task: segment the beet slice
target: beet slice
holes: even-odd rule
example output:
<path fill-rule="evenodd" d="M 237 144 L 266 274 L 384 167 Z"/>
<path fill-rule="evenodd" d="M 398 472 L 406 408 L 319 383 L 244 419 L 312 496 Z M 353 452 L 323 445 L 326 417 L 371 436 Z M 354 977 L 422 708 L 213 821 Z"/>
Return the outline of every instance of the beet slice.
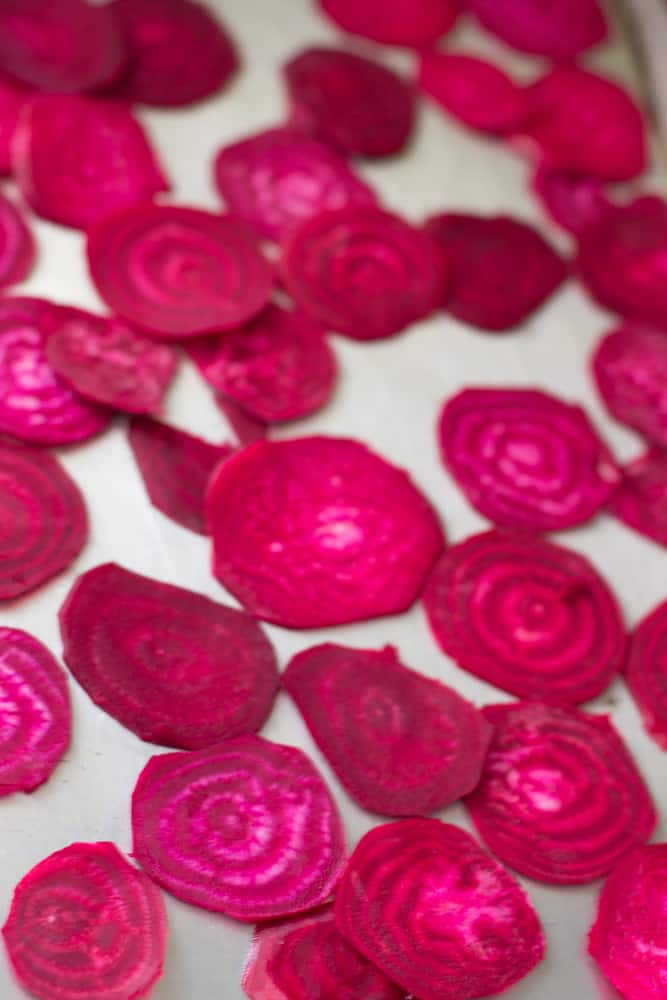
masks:
<path fill-rule="evenodd" d="M 110 562 L 92 569 L 78 578 L 59 613 L 66 665 L 96 704 L 145 741 L 188 749 L 201 749 L 221 740 L 259 729 L 269 714 L 279 684 L 274 650 L 258 625 L 245 612 L 214 602 L 199 594 L 136 574 Z"/>
<path fill-rule="evenodd" d="M 13 137 L 24 105 L 32 96 L 32 92 L 9 80 L 0 77 L 0 175 L 10 176 L 12 172 L 12 158 L 11 154 Z"/>
<path fill-rule="evenodd" d="M 320 7 L 333 21 L 346 31 L 385 44 L 420 49 L 431 45 L 452 28 L 460 12 L 460 0 L 364 0 L 363 4 L 355 0 L 319 0 Z"/>
<path fill-rule="evenodd" d="M 344 50 L 329 48 L 311 48 L 305 50 L 286 64 L 283 71 L 292 107 L 292 124 L 321 136 L 348 153 L 371 158 L 380 158 L 397 153 L 406 145 L 412 132 L 415 114 L 415 95 L 412 88 L 396 74 L 381 64 Z"/>
<path fill-rule="evenodd" d="M 405 816 L 429 813 L 444 807 L 472 790 L 478 782 L 492 731 L 475 707 L 447 686 L 423 676 L 401 664 L 396 650 L 390 645 L 381 650 L 356 649 L 327 643 L 304 651 L 293 657 L 282 677 L 282 683 L 299 708 L 317 745 L 351 796 L 368 811 L 391 816 Z"/>
<path fill-rule="evenodd" d="M 113 843 L 75 843 L 51 855 L 34 867 L 16 886 L 9 916 L 3 930 L 6 948 L 15 973 L 22 986 L 33 996 L 47 1000 L 111 1000 L 146 997 L 162 974 L 167 940 L 167 919 L 161 894 L 146 875 L 127 862 Z"/>
<path fill-rule="evenodd" d="M 539 921 L 526 894 L 501 865 L 483 851 L 467 831 L 434 819 L 407 819 L 375 827 L 360 840 L 345 870 L 336 896 L 335 917 L 338 930 L 388 977 L 422 1000 L 468 1000 L 501 992 L 528 974 L 544 957 L 544 940 Z"/>
<path fill-rule="evenodd" d="M 31 233 L 23 217 L 11 201 L 0 194 L 0 289 L 22 281 L 27 277 L 33 265 L 35 257 L 35 244 Z"/>
<path fill-rule="evenodd" d="M 667 454 L 661 447 L 652 447 L 623 468 L 621 482 L 608 504 L 608 510 L 621 521 L 639 533 L 662 545 L 667 546 Z"/>
<path fill-rule="evenodd" d="M 544 0 L 465 0 L 467 8 L 474 12 L 485 28 L 516 49 L 555 60 L 568 60 L 604 40 L 608 34 L 605 16 L 598 0 L 559 0 L 555 3 L 544 4 Z"/>
<path fill-rule="evenodd" d="M 178 339 L 238 326 L 252 318 L 267 304 L 273 283 L 271 268 L 261 253 L 257 237 L 243 221 L 194 209 L 164 205 L 147 204 L 129 208 L 106 218 L 89 231 L 87 248 L 90 271 L 98 291 L 107 304 L 123 318 L 167 339 Z"/>
<path fill-rule="evenodd" d="M 135 856 L 145 871 L 167 891 L 186 902 L 248 922 L 274 918 L 311 909 L 329 899 L 344 867 L 343 828 L 334 802 L 318 771 L 302 751 L 249 735 L 227 740 L 206 750 L 153 756 L 141 773 L 132 798 L 132 821 Z"/>
<path fill-rule="evenodd" d="M 235 401 L 220 394 L 214 396 L 216 404 L 225 417 L 234 435 L 241 447 L 267 438 L 268 427 L 266 423 L 248 412 Z"/>
<path fill-rule="evenodd" d="M 423 51 L 420 58 L 418 81 L 419 88 L 434 99 L 442 108 L 473 129 L 503 135 L 517 130 L 525 113 L 523 91 L 506 73 L 487 61 L 465 53 L 451 52 Z"/>
<path fill-rule="evenodd" d="M 626 682 L 641 714 L 646 731 L 662 749 L 667 749 L 667 601 L 661 603 L 639 622 L 632 635 L 625 673 Z"/>
<path fill-rule="evenodd" d="M 615 207 L 606 193 L 604 183 L 597 178 L 540 164 L 533 175 L 531 186 L 541 205 L 551 220 L 578 237 L 587 228 L 603 219 L 613 211 Z"/>
<path fill-rule="evenodd" d="M 440 301 L 448 312 L 463 322 L 491 331 L 506 331 L 522 323 L 549 298 L 567 277 L 568 271 L 566 264 L 536 230 L 524 223 L 506 216 L 484 217 L 458 213 L 444 213 L 432 217 L 426 222 L 425 231 L 442 249 L 448 266 L 449 280 Z"/>
<path fill-rule="evenodd" d="M 439 423 L 439 441 L 443 461 L 471 504 L 484 516 L 502 526 L 540 531 L 555 531 L 581 524 L 593 517 L 610 498 L 620 479 L 620 472 L 611 454 L 596 432 L 583 409 L 542 391 L 522 388 L 469 388 L 459 393 L 444 404 Z"/>
<path fill-rule="evenodd" d="M 260 618 L 290 628 L 321 627 L 400 613 L 413 604 L 431 567 L 443 548 L 443 533 L 435 512 L 405 473 L 353 439 L 317 436 L 251 444 L 223 463 L 213 475 L 207 497 L 207 517 L 213 540 L 213 570 L 216 577 L 250 612 Z"/>

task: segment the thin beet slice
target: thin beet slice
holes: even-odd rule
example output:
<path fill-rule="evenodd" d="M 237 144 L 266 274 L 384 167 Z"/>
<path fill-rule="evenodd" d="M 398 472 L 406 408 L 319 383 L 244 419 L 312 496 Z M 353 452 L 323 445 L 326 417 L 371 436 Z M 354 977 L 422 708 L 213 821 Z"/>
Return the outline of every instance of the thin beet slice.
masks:
<path fill-rule="evenodd" d="M 319 0 L 320 7 L 333 21 L 346 31 L 383 44 L 402 46 L 419 49 L 430 46 L 453 27 L 461 8 L 459 0 L 364 0 L 363 4 L 355 0 Z"/>
<path fill-rule="evenodd" d="M 630 648 L 625 670 L 625 678 L 631 693 L 639 709 L 646 730 L 662 749 L 667 749 L 667 602 L 662 602 L 638 623 L 631 637 Z"/>
<path fill-rule="evenodd" d="M 662 545 L 667 546 L 667 453 L 661 447 L 652 447 L 622 469 L 622 478 L 608 505 L 608 510 L 618 519 L 639 533 Z"/>
<path fill-rule="evenodd" d="M 139 777 L 132 799 L 132 822 L 135 856 L 146 872 L 169 892 L 183 901 L 248 922 L 274 918 L 311 909 L 330 899 L 345 864 L 342 826 L 334 801 L 315 767 L 301 750 L 273 743 L 256 736 L 241 736 L 205 750 L 161 755 L 151 758 Z"/>
<path fill-rule="evenodd" d="M 220 466 L 211 480 L 207 498 L 207 517 L 213 541 L 213 572 L 221 582 L 254 616 L 291 628 L 321 627 L 400 613 L 412 605 L 443 546 L 443 533 L 435 512 L 407 475 L 355 440 L 320 436 L 256 443 L 243 449 Z"/>
<path fill-rule="evenodd" d="M 305 223 L 289 237 L 283 246 L 281 271 L 286 289 L 296 302 L 324 326 L 357 340 L 367 341 L 392 336 L 431 313 L 443 300 L 446 283 L 446 271 L 442 256 L 430 238 L 397 216 L 372 207 L 355 207 L 322 214 Z"/>
<path fill-rule="evenodd" d="M 587 227 L 600 221 L 613 211 L 615 206 L 606 193 L 604 183 L 596 177 L 539 164 L 532 178 L 531 187 L 548 216 L 556 223 L 576 236 L 580 236 Z"/>
<path fill-rule="evenodd" d="M 473 789 L 478 782 L 492 731 L 475 707 L 451 689 L 404 666 L 391 645 L 379 651 L 324 644 L 295 655 L 282 676 L 282 683 L 299 708 L 315 741 L 352 797 L 369 811 L 390 816 L 405 816 L 429 813 L 446 806 Z"/>
<path fill-rule="evenodd" d="M 607 503 L 618 484 L 621 474 L 611 454 L 596 432 L 583 409 L 542 391 L 522 388 L 470 388 L 460 392 L 446 403 L 441 413 L 438 430 L 442 460 L 471 504 L 484 516 L 501 526 L 538 531 L 562 530 L 588 521 Z"/>
<path fill-rule="evenodd" d="M 447 263 L 449 280 L 440 301 L 451 315 L 464 322 L 489 331 L 506 331 L 522 323 L 549 298 L 567 277 L 568 269 L 564 261 L 536 230 L 524 223 L 506 216 L 485 217 L 456 213 L 446 213 L 430 217 L 424 230 L 441 248 Z"/>
<path fill-rule="evenodd" d="M 483 851 L 466 831 L 434 819 L 408 819 L 375 827 L 360 840 L 346 868 L 337 893 L 335 911 L 337 928 L 354 946 L 391 979 L 422 1000 L 470 1000 L 504 991 L 529 973 L 543 958 L 545 945 L 540 923 L 526 894 L 501 865 Z"/>
<path fill-rule="evenodd" d="M 79 576 L 59 613 L 66 665 L 95 703 L 144 740 L 185 749 L 200 749 L 221 740 L 259 729 L 270 712 L 278 686 L 276 661 L 270 642 L 249 615 L 193 592 L 141 576 L 109 562 Z"/>
<path fill-rule="evenodd" d="M 0 175 L 11 176 L 12 172 L 12 141 L 24 105 L 33 96 L 31 91 L 7 79 L 0 77 Z"/>
<path fill-rule="evenodd" d="M 517 130 L 525 113 L 523 91 L 507 74 L 489 62 L 471 55 L 455 52 L 423 51 L 420 58 L 418 81 L 419 88 L 431 97 L 445 110 L 471 128 L 496 134 L 506 134 Z"/>
<path fill-rule="evenodd" d="M 31 233 L 23 217 L 11 201 L 0 194 L 0 289 L 22 281 L 27 277 L 33 265 L 35 257 L 35 244 Z"/>
<path fill-rule="evenodd" d="M 555 60 L 568 60 L 604 40 L 608 34 L 604 12 L 597 0 L 558 0 L 554 3 L 546 3 L 542 0 L 465 0 L 467 8 L 475 13 L 485 28 L 516 49 Z"/>
<path fill-rule="evenodd" d="M 571 886 L 592 881 L 611 871 L 624 855 L 650 838 L 657 819 L 650 795 L 627 749 L 607 717 L 531 702 L 487 706 L 483 711 L 494 731 L 480 783 L 465 802 L 477 831 L 490 850 L 504 863 L 524 875 L 543 882 Z"/>
<path fill-rule="evenodd" d="M 214 399 L 216 404 L 226 419 L 230 428 L 238 442 L 242 446 L 266 439 L 268 431 L 267 423 L 251 414 L 229 397 L 216 393 Z"/>
<path fill-rule="evenodd" d="M 242 325 L 259 312 L 268 302 L 273 282 L 270 266 L 262 255 L 257 238 L 247 224 L 231 216 L 221 216 L 194 209 L 164 205 L 147 204 L 126 209 L 106 218 L 89 231 L 87 247 L 89 267 L 98 292 L 111 308 L 123 318 L 167 339 L 179 339 Z"/>
<path fill-rule="evenodd" d="M 329 141 L 347 153 L 372 158 L 385 157 L 399 152 L 407 143 L 412 132 L 415 114 L 415 95 L 412 88 L 395 73 L 382 65 L 350 52 L 331 48 L 309 48 L 286 64 L 283 71 L 292 107 L 292 123 Z"/>
<path fill-rule="evenodd" d="M 162 974 L 168 933 L 167 919 L 161 894 L 146 875 L 130 864 L 112 843 L 74 843 L 37 864 L 16 886 L 9 915 L 3 930 L 6 948 L 17 979 L 32 996 L 46 1000 L 119 1000 L 147 997 Z"/>

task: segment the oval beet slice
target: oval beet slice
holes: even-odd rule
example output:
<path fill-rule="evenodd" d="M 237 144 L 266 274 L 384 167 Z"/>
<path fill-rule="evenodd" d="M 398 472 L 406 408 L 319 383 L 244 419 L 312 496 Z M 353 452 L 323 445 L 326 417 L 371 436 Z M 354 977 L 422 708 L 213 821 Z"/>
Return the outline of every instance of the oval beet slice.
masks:
<path fill-rule="evenodd" d="M 415 96 L 411 87 L 392 71 L 380 64 L 340 49 L 312 48 L 304 51 L 287 63 L 283 71 L 292 107 L 292 123 L 324 138 L 347 153 L 372 158 L 384 157 L 399 152 L 409 140 L 413 127 L 415 112 Z"/>
<path fill-rule="evenodd" d="M 35 866 L 16 886 L 9 916 L 3 930 L 5 943 L 16 977 L 30 994 L 43 1000 L 112 1000 L 146 997 L 162 974 L 167 940 L 167 919 L 161 894 L 146 875 L 128 863 L 112 843 L 75 843 L 53 854 Z"/>
<path fill-rule="evenodd" d="M 124 210 L 104 219 L 89 232 L 87 248 L 90 271 L 98 291 L 107 304 L 123 318 L 168 339 L 177 339 L 241 325 L 260 311 L 268 302 L 273 280 L 269 265 L 262 255 L 257 238 L 244 222 L 231 216 L 219 216 L 199 210 L 165 205 L 146 204 Z"/>
<path fill-rule="evenodd" d="M 555 531 L 581 524 L 593 517 L 610 498 L 620 479 L 620 471 L 581 407 L 566 403 L 551 395 L 537 390 L 518 388 L 469 388 L 459 393 L 445 404 L 439 422 L 439 439 L 442 459 L 471 504 L 484 516 L 502 526 L 539 531 Z"/>
<path fill-rule="evenodd" d="M 214 548 L 213 571 L 221 582 L 254 616 L 291 628 L 320 627 L 399 613 L 411 606 L 443 545 L 442 529 L 429 503 L 404 472 L 352 439 L 307 437 L 273 442 L 257 442 L 228 459 L 213 475 L 207 498 L 207 514 Z"/>
<path fill-rule="evenodd" d="M 12 172 L 12 141 L 23 108 L 27 101 L 33 96 L 31 91 L 6 79 L 0 78 L 0 175 L 11 176 Z"/>
<path fill-rule="evenodd" d="M 298 706 L 318 746 L 352 797 L 369 811 L 390 816 L 418 815 L 439 810 L 473 789 L 478 782 L 491 733 L 478 711 L 455 691 L 404 666 L 391 645 L 379 651 L 325 644 L 304 651 L 293 657 L 282 677 L 282 684 Z"/>
<path fill-rule="evenodd" d="M 639 622 L 631 637 L 629 653 L 625 671 L 625 678 L 634 699 L 640 711 L 645 728 L 659 746 L 667 750 L 667 602 L 663 602 Z"/>
<path fill-rule="evenodd" d="M 423 51 L 420 58 L 418 81 L 419 88 L 431 97 L 445 110 L 471 128 L 497 134 L 505 134 L 517 129 L 525 113 L 523 92 L 506 73 L 487 61 L 468 54 L 451 52 Z"/>
<path fill-rule="evenodd" d="M 230 737 L 259 729 L 270 712 L 278 685 L 276 662 L 271 645 L 257 624 L 246 613 L 215 602 L 199 594 L 136 574 L 110 562 L 79 576 L 59 613 L 66 665 L 95 703 L 144 740 L 185 749 L 198 749 Z"/>
<path fill-rule="evenodd" d="M 354 946 L 391 979 L 422 1000 L 470 1000 L 504 991 L 529 973 L 544 957 L 544 941 L 540 923 L 525 893 L 501 865 L 483 851 L 466 831 L 434 819 L 408 819 L 375 827 L 358 844 L 343 875 L 336 897 L 335 916 L 338 929 Z"/>
<path fill-rule="evenodd" d="M 147 873 L 173 895 L 189 903 L 248 922 L 284 916 L 316 907 L 329 899 L 344 867 L 343 831 L 337 809 L 319 773 L 302 751 L 253 736 L 241 736 L 205 750 L 161 755 L 152 757 L 140 775 L 132 800 L 132 822 L 135 857 Z"/>
<path fill-rule="evenodd" d="M 238 443 L 242 446 L 263 440 L 267 437 L 268 429 L 266 422 L 251 414 L 242 407 L 236 401 L 217 393 L 214 398 L 215 403 L 226 419 L 232 432 Z"/>
<path fill-rule="evenodd" d="M 556 3 L 545 4 L 542 0 L 466 0 L 466 7 L 475 13 L 485 28 L 516 49 L 555 60 L 568 60 L 604 40 L 608 33 L 604 13 L 597 0 L 560 0 Z"/>
<path fill-rule="evenodd" d="M 667 454 L 661 447 L 652 447 L 622 469 L 622 478 L 608 505 L 608 510 L 621 521 L 639 533 L 662 545 L 667 546 Z"/>
<path fill-rule="evenodd" d="M 483 714 L 493 727 L 493 736 L 479 785 L 465 801 L 478 832 L 488 847 L 502 862 L 528 877 L 547 883 L 570 885 L 592 881 L 609 872 L 632 849 L 648 840 L 657 822 L 650 795 L 628 751 L 607 717 L 531 702 L 484 707 Z"/>
<path fill-rule="evenodd" d="M 0 289 L 23 281 L 28 275 L 33 265 L 35 256 L 35 244 L 31 233 L 24 219 L 12 202 L 0 194 Z"/>
<path fill-rule="evenodd" d="M 614 210 L 614 205 L 605 192 L 605 186 L 599 179 L 582 174 L 540 164 L 534 173 L 531 184 L 532 189 L 546 213 L 553 221 L 576 236 L 580 236 L 585 229 L 604 218 Z"/>
<path fill-rule="evenodd" d="M 364 4 L 352 0 L 319 0 L 322 10 L 345 31 L 368 38 L 380 43 L 420 49 L 431 45 L 452 28 L 460 11 L 460 0 L 365 0 Z"/>

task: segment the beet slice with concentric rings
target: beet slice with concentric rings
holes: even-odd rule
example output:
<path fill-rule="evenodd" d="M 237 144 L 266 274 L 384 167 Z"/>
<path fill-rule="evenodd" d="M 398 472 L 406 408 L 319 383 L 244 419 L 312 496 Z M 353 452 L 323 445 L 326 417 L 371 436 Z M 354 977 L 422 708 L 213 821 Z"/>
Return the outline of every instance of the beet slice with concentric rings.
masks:
<path fill-rule="evenodd" d="M 461 10 L 460 0 L 364 0 L 364 4 L 351 0 L 319 0 L 320 7 L 334 22 L 346 31 L 372 40 L 378 43 L 420 49 L 430 46 L 452 28 Z"/>
<path fill-rule="evenodd" d="M 132 799 L 133 854 L 147 873 L 170 893 L 188 903 L 247 922 L 275 918 L 312 909 L 330 899 L 345 864 L 343 830 L 336 806 L 321 776 L 303 751 L 250 735 L 230 739 L 208 749 L 152 757 L 140 775 Z"/>
<path fill-rule="evenodd" d="M 259 729 L 269 714 L 279 684 L 273 647 L 255 621 L 244 612 L 212 601 L 202 595 L 131 572 L 115 564 L 107 562 L 78 577 L 59 613 L 65 664 L 97 705 L 145 741 L 186 749 L 201 749 L 221 740 Z"/>
<path fill-rule="evenodd" d="M 321 627 L 400 613 L 414 603 L 432 566 L 443 548 L 443 532 L 434 510 L 405 473 L 353 439 L 317 436 L 278 441 L 264 441 L 248 446 L 222 464 L 213 475 L 207 497 L 207 517 L 213 541 L 213 571 L 218 580 L 256 617 L 291 628 Z"/>
<path fill-rule="evenodd" d="M 465 0 L 467 9 L 474 12 L 484 27 L 509 45 L 521 51 L 543 56 L 557 61 L 570 59 L 603 41 L 608 33 L 604 12 L 597 0 L 560 0 L 556 3 L 545 4 L 542 0 Z"/>
<path fill-rule="evenodd" d="M 317 745 L 351 796 L 368 811 L 389 816 L 421 815 L 440 809 L 471 791 L 479 781 L 491 731 L 476 708 L 453 690 L 404 666 L 391 645 L 381 650 L 358 649 L 327 643 L 307 649 L 293 657 L 282 677 L 282 684 L 299 708 Z"/>
<path fill-rule="evenodd" d="M 646 730 L 662 749 L 667 749 L 667 601 L 660 604 L 639 622 L 631 636 L 629 652 L 625 670 L 625 678 L 631 693 L 640 711 Z"/>
<path fill-rule="evenodd" d="M 28 275 L 33 265 L 35 257 L 35 244 L 31 233 L 23 217 L 13 203 L 7 198 L 0 194 L 0 289 L 23 281 Z"/>
<path fill-rule="evenodd" d="M 214 398 L 215 404 L 223 414 L 228 423 L 231 430 L 239 445 L 243 446 L 266 439 L 268 431 L 266 422 L 251 414 L 242 407 L 234 400 L 216 392 Z"/>
<path fill-rule="evenodd" d="M 439 441 L 443 461 L 471 504 L 484 516 L 501 526 L 539 531 L 555 531 L 581 524 L 591 519 L 611 497 L 622 475 L 611 454 L 593 427 L 583 409 L 542 391 L 522 388 L 469 388 L 460 392 L 445 404 L 439 420 Z"/>
<path fill-rule="evenodd" d="M 482 712 L 493 728 L 493 735 L 480 782 L 465 803 L 478 832 L 489 849 L 505 864 L 531 879 L 558 885 L 574 885 L 592 881 L 610 872 L 625 854 L 649 839 L 656 824 L 656 813 L 649 793 L 626 747 L 607 717 L 531 702 L 487 706 Z"/>
<path fill-rule="evenodd" d="M 31 99 L 33 95 L 30 90 L 1 77 L 0 78 L 0 175 L 11 176 L 12 172 L 12 140 L 19 121 L 22 110 L 27 101 Z"/>
<path fill-rule="evenodd" d="M 462 668 L 515 695 L 559 705 L 576 705 L 599 695 L 623 666 L 626 649 L 626 637 L 622 617 L 613 593 L 589 561 L 577 553 L 527 533 L 492 531 L 473 536 L 451 548 L 435 566 L 422 598 L 432 632 L 442 649 Z"/>
<path fill-rule="evenodd" d="M 166 915 L 161 893 L 146 875 L 128 862 L 112 843 L 74 843 L 42 860 L 16 886 L 8 919 L 2 931 L 10 960 L 18 980 L 31 995 L 44 1000 L 116 1000 L 146 997 L 162 974 L 168 932 Z"/>
<path fill-rule="evenodd" d="M 418 83 L 420 89 L 434 99 L 438 105 L 469 127 L 481 131 L 500 135 L 516 131 L 525 115 L 523 91 L 507 74 L 489 62 L 466 53 L 452 52 L 424 51 L 420 56 Z"/>
<path fill-rule="evenodd" d="M 606 193 L 603 182 L 594 177 L 540 164 L 533 175 L 531 186 L 541 205 L 551 220 L 574 235 L 579 236 L 587 228 L 603 219 L 613 211 L 615 206 Z"/>
<path fill-rule="evenodd" d="M 468 1000 L 501 992 L 527 975 L 543 958 L 545 945 L 540 922 L 525 892 L 499 863 L 489 856 L 465 830 L 433 819 L 407 819 L 375 827 L 360 840 L 342 877 L 336 897 L 335 917 L 338 930 L 364 955 L 391 979 L 422 1000 Z"/>
<path fill-rule="evenodd" d="M 667 454 L 663 448 L 653 446 L 622 469 L 622 478 L 608 505 L 608 511 L 629 527 L 648 538 L 667 547 Z"/>

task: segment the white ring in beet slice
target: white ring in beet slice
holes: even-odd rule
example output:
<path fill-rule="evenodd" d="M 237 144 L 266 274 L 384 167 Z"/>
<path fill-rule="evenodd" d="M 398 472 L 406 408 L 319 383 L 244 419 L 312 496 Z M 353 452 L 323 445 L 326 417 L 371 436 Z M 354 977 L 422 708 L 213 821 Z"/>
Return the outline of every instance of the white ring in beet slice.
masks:
<path fill-rule="evenodd" d="M 224 741 L 210 749 L 154 756 L 141 773 L 132 797 L 134 856 L 148 874 L 174 896 L 186 902 L 248 922 L 275 918 L 314 908 L 330 898 L 345 864 L 343 830 L 335 804 L 317 769 L 301 751 L 250 735 Z"/>
<path fill-rule="evenodd" d="M 667 751 L 667 601 L 660 604 L 641 620 L 631 636 L 629 654 L 625 669 L 625 678 L 631 693 L 640 711 L 645 728 L 659 746 Z"/>
<path fill-rule="evenodd" d="M 6 948 L 17 979 L 32 996 L 45 1000 L 123 1000 L 147 996 L 162 974 L 167 938 L 167 920 L 161 893 L 144 873 L 127 862 L 113 843 L 75 843 L 53 854 L 35 866 L 16 886 L 10 912 L 3 931 Z"/>
<path fill-rule="evenodd" d="M 226 461 L 213 475 L 207 497 L 207 517 L 213 541 L 213 570 L 216 577 L 253 615 L 290 628 L 320 627 L 399 613 L 411 606 L 418 596 L 426 576 L 443 548 L 443 533 L 435 512 L 407 475 L 353 439 L 320 437 L 253 443 Z"/>
<path fill-rule="evenodd" d="M 66 665 L 95 703 L 144 740 L 187 749 L 203 748 L 223 739 L 259 729 L 269 714 L 279 683 L 273 648 L 257 624 L 248 614 L 212 601 L 199 594 L 136 574 L 109 562 L 80 575 L 61 608 L 59 617 Z"/>
<path fill-rule="evenodd" d="M 545 945 L 541 926 L 530 901 L 518 883 L 461 828 L 432 819 L 407 819 L 375 827 L 360 840 L 345 870 L 336 895 L 335 917 L 338 930 L 388 977 L 422 1000 L 470 1000 L 503 992 L 528 974 L 543 958 Z"/>

